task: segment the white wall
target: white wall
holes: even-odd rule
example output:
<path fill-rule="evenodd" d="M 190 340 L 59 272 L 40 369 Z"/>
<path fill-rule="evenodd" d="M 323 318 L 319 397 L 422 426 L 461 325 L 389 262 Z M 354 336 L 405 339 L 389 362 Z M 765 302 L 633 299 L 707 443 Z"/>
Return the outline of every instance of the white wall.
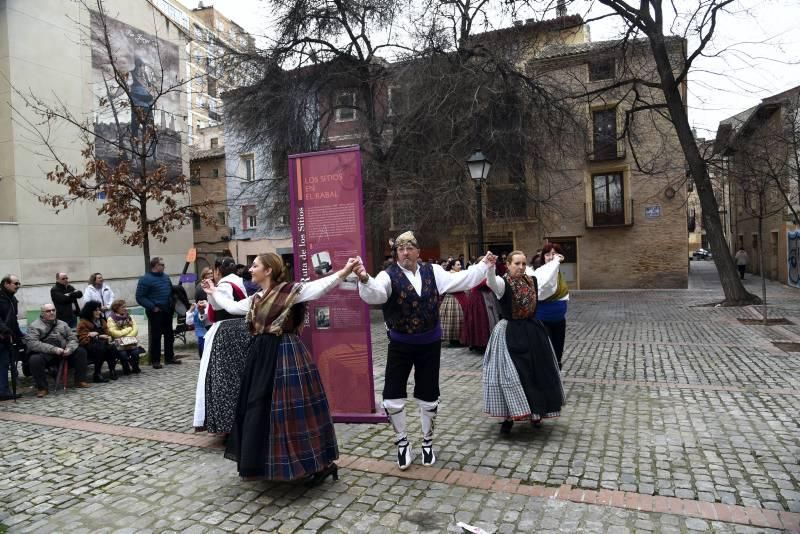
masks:
<path fill-rule="evenodd" d="M 57 96 L 76 114 L 91 118 L 93 103 L 91 53 L 87 37 L 89 14 L 79 3 L 56 0 L 7 0 L 0 4 L 0 74 L 11 80 L 11 87 L 4 79 L 0 84 L 0 217 L 0 272 L 19 274 L 23 284 L 20 295 L 23 309 L 35 308 L 49 300 L 49 289 L 54 282 L 56 270 L 68 272 L 75 286 L 83 289 L 90 273 L 101 271 L 119 296 L 132 302 L 136 279 L 145 271 L 141 248 L 126 246 L 97 213 L 97 203 L 81 203 L 57 214 L 36 199 L 37 192 L 63 192 L 64 188 L 46 180 L 46 173 L 54 167 L 52 159 L 43 154 L 43 148 L 32 133 L 22 126 L 21 117 L 32 118 L 23 101 L 12 89 L 31 92 L 52 102 Z M 181 56 L 179 72 L 185 72 L 185 38 L 144 0 L 106 0 L 105 7 L 108 16 L 178 45 Z M 165 257 L 168 273 L 181 272 L 186 252 L 192 245 L 192 228 L 188 225 L 170 235 L 166 244 L 151 241 L 151 254 Z M 76 130 L 66 126 L 52 131 L 50 141 L 72 165 L 81 165 L 80 142 Z M 184 146 L 184 173 L 188 175 L 188 147 Z M 13 122 L 9 103 L 21 114 Z M 175 128 L 185 132 L 185 125 L 179 124 Z M 183 99 L 181 109 L 187 108 Z"/>

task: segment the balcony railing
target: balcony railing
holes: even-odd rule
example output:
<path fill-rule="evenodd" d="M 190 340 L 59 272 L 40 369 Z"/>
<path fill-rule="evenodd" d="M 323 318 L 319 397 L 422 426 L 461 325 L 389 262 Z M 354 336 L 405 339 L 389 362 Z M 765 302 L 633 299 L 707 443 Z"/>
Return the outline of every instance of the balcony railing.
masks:
<path fill-rule="evenodd" d="M 621 143 L 614 143 L 598 147 L 592 152 L 587 155 L 587 159 L 591 162 L 608 161 L 623 160 L 626 156 L 626 152 L 625 145 Z"/>
<path fill-rule="evenodd" d="M 594 209 L 593 203 L 585 203 L 585 223 L 587 228 L 608 228 L 632 226 L 634 223 L 634 213 L 633 209 L 634 203 L 632 198 L 624 199 L 620 210 L 600 210 Z"/>

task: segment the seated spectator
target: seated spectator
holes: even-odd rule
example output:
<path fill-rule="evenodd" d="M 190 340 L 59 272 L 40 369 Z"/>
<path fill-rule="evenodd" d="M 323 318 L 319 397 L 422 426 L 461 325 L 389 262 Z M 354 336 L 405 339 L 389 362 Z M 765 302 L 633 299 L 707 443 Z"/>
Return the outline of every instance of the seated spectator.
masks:
<path fill-rule="evenodd" d="M 139 360 L 140 356 L 144 351 L 139 345 L 137 338 L 138 332 L 138 327 L 133 317 L 129 314 L 124 300 L 118 299 L 111 304 L 111 313 L 107 321 L 107 327 L 120 359 L 124 375 L 142 373 L 139 364 Z"/>
<path fill-rule="evenodd" d="M 190 308 L 186 314 L 186 324 L 193 325 L 198 344 L 198 353 L 201 359 L 203 354 L 205 334 L 212 324 L 211 320 L 208 316 L 208 304 L 206 300 L 201 300 L 196 303 L 191 304 Z"/>
<path fill-rule="evenodd" d="M 101 309 L 100 303 L 92 301 L 86 303 L 81 310 L 77 331 L 78 340 L 81 346 L 86 350 L 89 360 L 94 363 L 94 374 L 93 379 L 94 383 L 108 382 L 108 379 L 104 378 L 101 373 L 103 361 L 107 362 L 110 371 L 109 376 L 113 381 L 118 379 L 115 369 L 117 356 L 115 348 L 111 341 L 111 337 Z"/>
<path fill-rule="evenodd" d="M 40 317 L 27 327 L 26 344 L 30 352 L 29 365 L 37 390 L 37 397 L 41 398 L 48 394 L 48 386 L 46 372 L 48 366 L 58 365 L 60 359 L 67 359 L 68 367 L 74 370 L 74 380 L 77 388 L 87 388 L 91 386 L 85 381 L 87 366 L 87 354 L 84 348 L 80 347 L 75 332 L 64 322 L 56 319 L 56 307 L 52 304 L 46 304 L 41 307 Z"/>
<path fill-rule="evenodd" d="M 115 299 L 114 291 L 104 282 L 103 274 L 99 273 L 95 273 L 90 276 L 86 290 L 84 294 L 84 303 L 91 301 L 95 301 L 101 303 L 101 308 L 105 317 L 110 316 L 111 305 Z"/>
<path fill-rule="evenodd" d="M 51 299 L 56 309 L 57 319 L 66 323 L 71 328 L 75 328 L 77 321 L 77 316 L 80 311 L 78 301 L 84 294 L 80 291 L 75 289 L 69 282 L 69 278 L 67 273 L 59 272 L 56 277 L 56 282 L 51 289 Z"/>

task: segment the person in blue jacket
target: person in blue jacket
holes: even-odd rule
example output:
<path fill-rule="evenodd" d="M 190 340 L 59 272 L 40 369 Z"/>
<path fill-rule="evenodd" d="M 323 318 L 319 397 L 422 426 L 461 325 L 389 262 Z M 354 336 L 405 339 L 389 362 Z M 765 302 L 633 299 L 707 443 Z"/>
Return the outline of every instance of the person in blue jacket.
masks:
<path fill-rule="evenodd" d="M 161 341 L 163 336 L 164 348 L 164 359 L 166 364 L 180 364 L 181 362 L 175 358 L 174 351 L 173 311 L 172 296 L 173 289 L 169 276 L 164 273 L 165 267 L 163 258 L 155 257 L 150 260 L 150 271 L 139 279 L 136 292 L 136 302 L 144 308 L 148 321 L 148 348 L 151 364 L 154 369 L 161 369 Z"/>
<path fill-rule="evenodd" d="M 559 271 L 555 291 L 551 294 L 539 301 L 535 314 L 535 318 L 543 323 L 547 329 L 557 358 L 559 370 L 562 366 L 562 358 L 564 347 L 566 327 L 566 317 L 569 300 L 569 289 L 562 273 Z M 557 256 L 562 254 L 560 246 L 556 243 L 548 243 L 542 249 L 541 254 L 544 264 L 551 262 Z"/>

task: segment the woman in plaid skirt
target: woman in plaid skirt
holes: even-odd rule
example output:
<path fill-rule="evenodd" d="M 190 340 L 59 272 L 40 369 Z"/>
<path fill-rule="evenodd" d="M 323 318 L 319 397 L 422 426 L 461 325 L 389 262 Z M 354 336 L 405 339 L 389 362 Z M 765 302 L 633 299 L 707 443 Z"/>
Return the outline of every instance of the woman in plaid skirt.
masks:
<path fill-rule="evenodd" d="M 449 293 L 445 294 L 440 305 L 439 312 L 442 331 L 442 340 L 449 341 L 450 346 L 458 346 L 464 324 L 468 298 L 467 292 L 463 291 L 461 292 Z M 462 267 L 459 260 L 453 260 L 445 270 L 456 273 L 461 271 Z"/>
<path fill-rule="evenodd" d="M 558 364 L 545 327 L 535 316 L 538 299 L 549 296 L 557 285 L 558 267 L 564 256 L 559 256 L 530 275 L 526 271 L 527 260 L 523 252 L 515 251 L 508 255 L 507 272 L 503 277 L 496 276 L 491 266 L 487 278 L 487 284 L 499 299 L 501 319 L 492 332 L 484 357 L 483 383 L 484 389 L 484 410 L 488 415 L 505 418 L 501 426 L 501 434 L 510 433 L 514 420 L 529 420 L 536 425 L 540 424 L 542 418 L 558 417 L 565 400 Z"/>
<path fill-rule="evenodd" d="M 303 479 L 310 485 L 322 483 L 329 475 L 338 480 L 338 469 L 334 461 L 339 457 L 336 437 L 326 395 L 317 369 L 298 335 L 306 314 L 304 303 L 319 298 L 336 287 L 359 263 L 353 258 L 336 274 L 303 284 L 286 282 L 287 268 L 276 253 L 258 255 L 250 269 L 252 279 L 263 289 L 246 299 L 237 302 L 218 292 L 211 281 L 204 282 L 204 288 L 212 305 L 233 314 L 247 313 L 247 321 L 252 337 L 241 382 L 235 420 L 227 442 L 225 457 L 236 461 L 240 476 L 248 478 L 287 481 Z"/>

